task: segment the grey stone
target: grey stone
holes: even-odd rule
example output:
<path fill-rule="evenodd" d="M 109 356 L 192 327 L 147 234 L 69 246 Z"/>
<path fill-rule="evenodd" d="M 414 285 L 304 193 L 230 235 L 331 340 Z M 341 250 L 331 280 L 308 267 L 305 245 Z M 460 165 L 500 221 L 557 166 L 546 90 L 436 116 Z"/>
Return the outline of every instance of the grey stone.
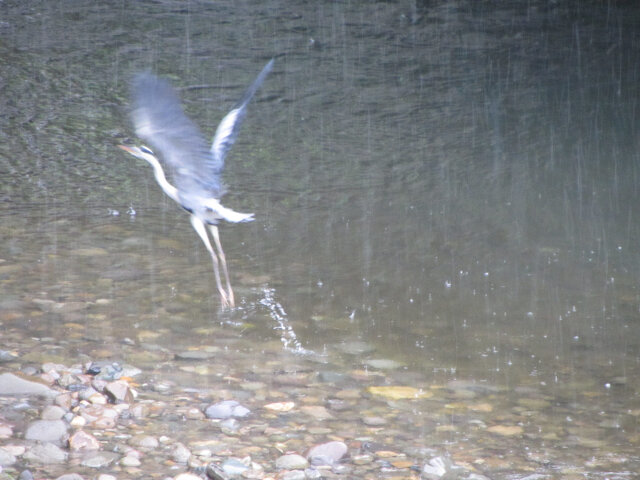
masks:
<path fill-rule="evenodd" d="M 61 464 L 67 461 L 68 454 L 52 443 L 43 443 L 34 446 L 23 455 L 23 458 L 28 462 L 44 464 Z"/>
<path fill-rule="evenodd" d="M 348 450 L 347 444 L 339 441 L 332 441 L 317 445 L 311 448 L 307 454 L 307 457 L 312 465 L 332 465 L 337 462 L 345 456 Z"/>
<path fill-rule="evenodd" d="M 8 451 L 0 447 L 0 467 L 13 465 L 17 460 L 15 456 Z"/>
<path fill-rule="evenodd" d="M 56 478 L 56 480 L 84 480 L 84 478 L 80 475 L 76 473 L 67 473 L 69 474 L 64 474 Z"/>
<path fill-rule="evenodd" d="M 36 420 L 29 425 L 25 433 L 25 439 L 30 440 L 35 440 L 43 442 L 49 442 L 59 444 L 64 440 L 67 433 L 68 427 L 66 423 L 62 420 Z"/>
<path fill-rule="evenodd" d="M 300 455 L 294 454 L 285 454 L 277 459 L 275 463 L 277 469 L 294 470 L 299 469 L 303 469 L 308 467 L 308 463 L 306 459 Z"/>
<path fill-rule="evenodd" d="M 42 410 L 41 419 L 46 420 L 58 420 L 62 419 L 66 412 L 64 409 L 59 406 L 55 405 L 49 405 Z"/>
<path fill-rule="evenodd" d="M 108 466 L 118 459 L 119 455 L 115 453 L 111 452 L 93 452 L 84 456 L 84 457 L 80 465 L 92 468 L 102 468 Z"/>
<path fill-rule="evenodd" d="M 10 373 L 0 374 L 0 395 L 42 395 L 50 397 L 57 395 L 58 393 L 47 386 L 39 382 L 27 380 Z"/>
<path fill-rule="evenodd" d="M 215 419 L 226 419 L 231 417 L 242 418 L 250 414 L 250 410 L 233 400 L 227 400 L 209 406 L 205 411 L 206 418 Z"/>

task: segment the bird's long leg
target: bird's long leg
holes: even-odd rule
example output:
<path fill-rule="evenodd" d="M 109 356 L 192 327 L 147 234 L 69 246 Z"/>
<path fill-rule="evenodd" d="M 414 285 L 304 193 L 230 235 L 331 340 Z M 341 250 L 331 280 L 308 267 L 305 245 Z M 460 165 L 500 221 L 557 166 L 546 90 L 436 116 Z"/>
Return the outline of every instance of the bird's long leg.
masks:
<path fill-rule="evenodd" d="M 233 302 L 230 303 L 226 291 L 223 289 L 220 277 L 219 268 L 219 262 L 215 252 L 214 251 L 209 240 L 205 225 L 202 221 L 194 215 L 191 215 L 191 224 L 200 237 L 209 252 L 212 259 L 216 283 L 221 299 L 223 307 L 233 306 Z M 226 270 L 226 262 L 222 265 L 225 265 L 225 272 Z"/>
<path fill-rule="evenodd" d="M 229 302 L 232 308 L 235 306 L 234 294 L 231 285 L 228 271 L 227 267 L 226 258 L 220 241 L 218 229 L 216 225 L 209 225 L 210 230 L 214 241 L 219 259 L 222 266 L 223 273 L 225 277 L 228 294 Z"/>

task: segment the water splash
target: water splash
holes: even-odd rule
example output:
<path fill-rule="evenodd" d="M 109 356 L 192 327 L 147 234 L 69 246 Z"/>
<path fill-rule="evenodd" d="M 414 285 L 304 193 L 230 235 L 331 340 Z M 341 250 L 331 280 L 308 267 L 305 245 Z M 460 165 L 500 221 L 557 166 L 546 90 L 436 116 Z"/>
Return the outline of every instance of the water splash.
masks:
<path fill-rule="evenodd" d="M 311 355 L 316 353 L 303 347 L 289 321 L 288 316 L 284 308 L 275 298 L 275 288 L 264 287 L 262 290 L 263 298 L 259 300 L 259 304 L 264 306 L 269 310 L 269 314 L 276 323 L 274 329 L 280 332 L 281 341 L 285 349 L 294 353 L 302 355 Z"/>

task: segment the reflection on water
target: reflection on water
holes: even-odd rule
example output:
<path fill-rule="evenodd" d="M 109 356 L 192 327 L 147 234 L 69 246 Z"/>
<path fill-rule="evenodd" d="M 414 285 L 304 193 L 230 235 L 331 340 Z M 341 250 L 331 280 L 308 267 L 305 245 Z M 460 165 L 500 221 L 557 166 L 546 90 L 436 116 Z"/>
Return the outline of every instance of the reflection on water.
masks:
<path fill-rule="evenodd" d="M 253 348 L 283 365 L 304 360 L 290 353 L 317 352 L 340 374 L 353 374 L 370 360 L 394 360 L 405 366 L 381 375 L 386 383 L 450 386 L 453 394 L 440 397 L 438 407 L 451 406 L 451 430 L 434 430 L 423 415 L 415 428 L 434 436 L 424 442 L 485 445 L 460 405 L 471 384 L 484 386 L 478 395 L 494 406 L 487 423 L 500 422 L 496 412 L 509 410 L 523 424 L 557 425 L 550 436 L 528 429 L 524 449 L 548 442 L 540 459 L 520 458 L 534 469 L 554 459 L 553 447 L 580 451 L 588 440 L 601 457 L 629 454 L 637 447 L 637 392 L 639 327 L 638 172 L 637 117 L 638 12 L 623 6 L 536 2 L 439 2 L 281 4 L 274 1 L 255 6 L 189 4 L 187 11 L 164 4 L 134 4 L 116 8 L 89 3 L 52 9 L 5 2 L 0 47 L 7 68 L 0 86 L 0 169 L 2 173 L 0 243 L 3 324 L 14 336 L 63 338 L 76 328 L 72 352 L 93 352 L 95 340 L 140 339 L 139 331 L 158 330 L 163 334 L 153 342 L 165 346 L 207 343 L 197 330 L 212 328 L 241 353 Z M 133 72 L 147 68 L 176 79 L 190 115 L 210 134 L 260 63 L 276 54 L 276 66 L 228 161 L 226 206 L 256 213 L 255 224 L 220 228 L 241 307 L 232 315 L 219 310 L 207 255 L 178 209 L 164 198 L 147 166 L 125 157 L 115 147 L 131 129 L 127 122 L 127 83 Z M 638 466 L 634 455 L 623 468 Z"/>

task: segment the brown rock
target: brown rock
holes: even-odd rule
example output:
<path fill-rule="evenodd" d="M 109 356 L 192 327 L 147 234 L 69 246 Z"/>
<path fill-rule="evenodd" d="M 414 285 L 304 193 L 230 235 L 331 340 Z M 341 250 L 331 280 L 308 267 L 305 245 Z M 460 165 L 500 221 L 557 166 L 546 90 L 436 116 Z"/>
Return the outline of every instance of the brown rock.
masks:
<path fill-rule="evenodd" d="M 104 392 L 113 403 L 132 403 L 134 400 L 134 396 L 129 387 L 128 383 L 122 380 L 116 380 L 118 381 L 111 382 L 106 385 Z"/>
<path fill-rule="evenodd" d="M 70 450 L 75 451 L 84 451 L 97 450 L 100 448 L 100 444 L 98 440 L 93 436 L 81 430 L 72 435 L 69 439 L 69 446 Z"/>

